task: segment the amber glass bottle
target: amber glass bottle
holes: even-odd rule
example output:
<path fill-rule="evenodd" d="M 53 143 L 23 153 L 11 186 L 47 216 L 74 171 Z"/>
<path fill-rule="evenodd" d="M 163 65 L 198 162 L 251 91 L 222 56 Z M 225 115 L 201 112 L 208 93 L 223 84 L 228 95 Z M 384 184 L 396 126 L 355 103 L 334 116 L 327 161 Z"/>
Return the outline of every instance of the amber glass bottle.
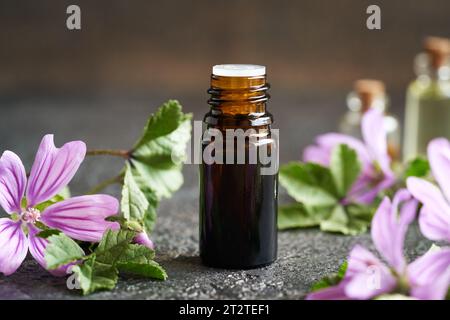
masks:
<path fill-rule="evenodd" d="M 266 102 L 269 97 L 266 92 L 269 86 L 266 82 L 265 67 L 252 65 L 219 65 L 213 67 L 213 73 L 211 77 L 211 88 L 207 91 L 211 96 L 208 102 L 212 107 L 204 118 L 205 130 L 202 141 L 202 163 L 200 167 L 200 254 L 204 264 L 214 267 L 240 269 L 253 268 L 270 264 L 277 258 L 277 205 L 278 183 L 278 153 L 276 139 L 271 129 L 272 117 L 266 110 Z M 245 155 L 245 161 L 239 160 L 238 154 Z M 244 136 L 238 136 L 239 132 L 245 132 Z M 218 134 L 222 135 L 222 141 L 218 138 Z M 216 147 L 211 150 L 211 143 Z M 212 150 L 211 154 L 207 156 L 207 152 Z M 241 144 L 236 141 L 242 138 Z"/>

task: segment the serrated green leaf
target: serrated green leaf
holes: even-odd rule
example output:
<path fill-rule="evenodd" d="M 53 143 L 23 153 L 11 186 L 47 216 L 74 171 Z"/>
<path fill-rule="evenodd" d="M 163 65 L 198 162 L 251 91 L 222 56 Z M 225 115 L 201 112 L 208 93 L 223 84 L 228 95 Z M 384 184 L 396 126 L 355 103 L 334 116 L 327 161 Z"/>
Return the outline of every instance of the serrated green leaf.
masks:
<path fill-rule="evenodd" d="M 145 263 L 153 260 L 153 259 L 155 255 L 154 251 L 147 247 L 142 245 L 136 244 L 128 244 L 127 246 L 120 256 L 117 261 L 117 263 L 125 263 L 129 261 L 133 261 L 139 263 Z"/>
<path fill-rule="evenodd" d="M 329 169 L 314 163 L 305 163 L 292 162 L 281 167 L 279 175 L 280 184 L 287 190 L 288 194 L 296 200 L 308 206 L 331 206 L 337 204 L 337 192 L 331 173 Z"/>
<path fill-rule="evenodd" d="M 341 280 L 343 279 L 346 273 L 348 266 L 348 262 L 346 259 L 340 266 L 338 270 L 337 275 Z"/>
<path fill-rule="evenodd" d="M 182 113 L 181 106 L 177 101 L 171 100 L 164 104 L 155 114 L 150 117 L 141 137 L 132 150 L 130 163 L 132 167 L 135 180 L 141 190 L 149 188 L 156 194 L 157 198 L 168 197 L 182 185 L 183 181 L 183 177 L 181 173 L 182 161 L 186 157 L 185 147 L 190 138 L 191 126 L 191 115 Z"/>
<path fill-rule="evenodd" d="M 48 238 L 53 235 L 59 235 L 61 232 L 59 230 L 53 229 L 45 229 L 36 234 L 37 237 L 44 238 L 44 239 Z"/>
<path fill-rule="evenodd" d="M 430 166 L 428 160 L 420 157 L 417 158 L 412 160 L 413 161 L 408 162 L 406 169 L 405 168 L 404 179 L 405 179 L 412 176 L 417 177 L 426 177 L 430 172 Z"/>
<path fill-rule="evenodd" d="M 178 129 L 180 125 L 186 121 L 191 119 L 191 115 L 182 113 L 182 107 L 178 101 L 174 100 L 169 100 L 160 107 L 156 113 L 149 118 L 141 136 L 141 137 L 135 145 L 133 149 L 135 154 L 147 156 L 148 152 L 152 154 L 160 148 L 156 148 L 150 143 L 154 143 L 159 138 L 169 135 Z M 166 146 L 163 144 L 159 147 L 166 150 Z M 170 150 L 173 146 L 168 146 Z"/>
<path fill-rule="evenodd" d="M 149 205 L 147 210 L 144 215 L 144 229 L 148 236 L 149 235 L 150 235 L 154 228 L 156 221 L 157 214 L 156 210 L 158 205 L 158 201 L 156 196 L 151 190 L 146 192 L 145 192 L 147 200 L 149 201 Z"/>
<path fill-rule="evenodd" d="M 85 295 L 101 290 L 109 290 L 113 289 L 116 285 L 118 278 L 118 270 L 114 266 L 96 261 L 96 257 L 97 256 L 93 255 L 85 261 L 82 265 L 77 265 L 72 267 L 72 271 L 76 276 L 84 295 Z"/>
<path fill-rule="evenodd" d="M 78 244 L 73 240 L 62 233 L 57 235 L 53 235 L 48 238 L 49 243 L 46 248 L 44 255 L 47 267 L 47 268 L 51 270 L 75 261 L 82 259 L 84 255 L 84 252 Z"/>
<path fill-rule="evenodd" d="M 132 174 L 131 168 L 129 164 L 126 165 L 124 180 L 124 184 L 122 189 L 121 208 L 123 216 L 127 221 L 135 221 L 143 223 L 144 216 L 149 207 L 149 203 L 144 193 L 140 189 L 135 180 Z"/>
<path fill-rule="evenodd" d="M 161 280 L 167 280 L 167 274 L 163 268 L 155 261 L 150 261 L 146 263 L 137 263 L 133 261 L 131 261 L 124 263 L 118 263 L 118 267 L 121 272 L 129 273 L 149 278 Z"/>
<path fill-rule="evenodd" d="M 342 205 L 338 205 L 333 208 L 330 216 L 325 220 L 321 221 L 320 228 L 322 231 L 333 232 L 341 233 L 347 235 L 357 235 L 362 233 L 366 231 L 370 223 L 370 220 L 368 220 L 356 217 L 350 215 Z"/>
<path fill-rule="evenodd" d="M 333 286 L 337 285 L 340 281 L 340 280 L 337 275 L 333 274 L 335 275 L 326 276 L 316 282 L 311 286 L 310 291 L 313 292 L 317 291 Z"/>
<path fill-rule="evenodd" d="M 318 281 L 313 284 L 310 290 L 310 291 L 314 292 L 323 289 L 339 284 L 342 279 L 344 278 L 347 268 L 348 264 L 345 260 L 340 266 L 337 273 L 327 276 L 324 277 Z"/>
<path fill-rule="evenodd" d="M 301 228 L 319 226 L 321 221 L 325 218 L 324 216 L 325 210 L 316 210 L 318 211 L 308 210 L 302 203 L 297 203 L 288 206 L 280 207 L 278 211 L 278 229 L 282 230 L 286 229 L 295 228 Z"/>
<path fill-rule="evenodd" d="M 356 152 L 345 144 L 342 144 L 335 147 L 332 152 L 330 165 L 330 169 L 333 176 L 334 180 L 336 186 L 340 197 L 344 197 L 347 193 L 360 173 L 361 169 L 361 165 L 358 159 Z"/>
<path fill-rule="evenodd" d="M 95 251 L 96 257 L 97 262 L 110 265 L 114 265 L 125 251 L 132 240 L 135 236 L 135 232 L 127 230 L 117 230 L 119 231 L 107 230 L 103 236 L 103 237 Z"/>
<path fill-rule="evenodd" d="M 154 256 L 154 251 L 144 246 L 139 245 L 135 244 L 129 244 L 127 248 L 120 257 L 117 262 L 117 266 L 120 271 L 155 279 L 165 280 L 167 278 L 167 274 L 161 266 L 153 260 Z"/>

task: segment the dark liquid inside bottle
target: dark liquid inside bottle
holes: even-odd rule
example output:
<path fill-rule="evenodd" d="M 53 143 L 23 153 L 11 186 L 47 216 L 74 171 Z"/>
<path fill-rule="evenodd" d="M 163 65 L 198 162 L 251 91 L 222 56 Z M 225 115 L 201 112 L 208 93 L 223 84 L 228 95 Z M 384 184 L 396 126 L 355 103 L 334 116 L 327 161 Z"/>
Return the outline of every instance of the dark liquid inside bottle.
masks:
<path fill-rule="evenodd" d="M 204 263 L 210 266 L 228 268 L 249 268 L 267 265 L 274 261 L 277 255 L 277 231 L 276 227 L 277 197 L 277 175 L 261 175 L 259 164 L 237 164 L 233 165 L 221 164 L 203 164 L 200 171 L 201 193 L 200 223 L 201 227 L 200 244 L 201 256 Z"/>
<path fill-rule="evenodd" d="M 268 265 L 277 259 L 277 210 L 278 176 L 276 171 L 272 174 L 262 173 L 268 164 L 260 160 L 259 153 L 255 162 L 249 161 L 249 146 L 252 142 L 245 140 L 246 163 L 240 164 L 236 160 L 232 165 L 227 162 L 208 164 L 204 162 L 200 165 L 200 252 L 203 264 L 221 268 L 246 269 Z M 224 132 L 228 129 L 245 129 L 253 128 L 263 133 L 269 152 L 274 152 L 270 126 L 273 117 L 265 111 L 265 102 L 267 98 L 264 91 L 268 88 L 264 77 L 253 79 L 240 78 L 230 79 L 213 75 L 210 104 L 214 107 L 205 117 L 206 130 L 213 128 Z M 209 145 L 210 141 L 202 141 L 202 152 Z M 231 150 L 223 148 L 223 160 Z M 258 153 L 262 143 L 258 143 L 255 149 Z M 234 155 L 238 154 L 234 146 Z M 261 93 L 265 98 L 261 101 Z"/>

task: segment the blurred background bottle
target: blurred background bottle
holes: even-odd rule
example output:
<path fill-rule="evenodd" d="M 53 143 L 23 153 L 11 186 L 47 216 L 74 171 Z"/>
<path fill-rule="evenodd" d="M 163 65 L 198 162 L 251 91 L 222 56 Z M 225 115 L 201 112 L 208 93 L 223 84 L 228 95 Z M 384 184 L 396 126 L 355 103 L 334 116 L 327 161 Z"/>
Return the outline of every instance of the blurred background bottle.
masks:
<path fill-rule="evenodd" d="M 388 151 L 392 159 L 398 159 L 400 155 L 400 127 L 398 119 L 387 112 L 389 103 L 389 99 L 386 93 L 385 86 L 382 81 L 367 79 L 363 79 L 355 81 L 353 90 L 347 97 L 347 102 L 348 110 L 341 120 L 339 127 L 340 132 L 362 139 L 361 126 L 361 120 L 364 113 L 370 109 L 373 108 L 379 109 L 385 113 L 385 118 L 384 125 L 387 132 L 388 144 Z"/>
<path fill-rule="evenodd" d="M 405 115 L 404 156 L 404 160 L 409 160 L 419 155 L 425 155 L 428 142 L 435 137 L 450 137 L 450 40 L 445 38 L 429 37 L 424 40 L 424 52 L 418 55 L 415 60 L 415 70 L 417 77 L 410 85 L 407 91 Z"/>

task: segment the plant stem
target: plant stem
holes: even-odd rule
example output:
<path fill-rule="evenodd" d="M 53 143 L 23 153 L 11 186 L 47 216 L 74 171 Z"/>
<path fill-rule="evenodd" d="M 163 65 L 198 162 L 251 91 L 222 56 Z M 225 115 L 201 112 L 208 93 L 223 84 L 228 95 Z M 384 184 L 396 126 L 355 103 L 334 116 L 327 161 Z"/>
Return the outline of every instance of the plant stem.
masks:
<path fill-rule="evenodd" d="M 88 150 L 86 154 L 86 155 L 91 156 L 106 155 L 122 157 L 123 158 L 128 159 L 130 155 L 130 152 L 127 150 L 123 150 L 105 149 L 95 149 L 91 150 Z"/>
<path fill-rule="evenodd" d="M 88 193 L 89 194 L 95 194 L 101 191 L 107 187 L 107 186 L 118 183 L 121 183 L 123 178 L 121 174 L 112 178 L 107 179 L 101 182 L 97 185 L 92 188 Z"/>

